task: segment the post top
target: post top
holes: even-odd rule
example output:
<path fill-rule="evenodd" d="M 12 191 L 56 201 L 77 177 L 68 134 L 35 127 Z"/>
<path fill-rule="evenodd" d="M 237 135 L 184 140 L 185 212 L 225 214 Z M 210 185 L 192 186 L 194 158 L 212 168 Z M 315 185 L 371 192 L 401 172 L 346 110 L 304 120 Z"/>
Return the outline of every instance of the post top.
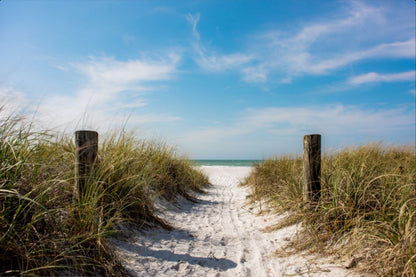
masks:
<path fill-rule="evenodd" d="M 77 130 L 76 129 L 75 134 L 86 133 L 94 133 L 98 134 L 98 132 L 91 130 Z"/>

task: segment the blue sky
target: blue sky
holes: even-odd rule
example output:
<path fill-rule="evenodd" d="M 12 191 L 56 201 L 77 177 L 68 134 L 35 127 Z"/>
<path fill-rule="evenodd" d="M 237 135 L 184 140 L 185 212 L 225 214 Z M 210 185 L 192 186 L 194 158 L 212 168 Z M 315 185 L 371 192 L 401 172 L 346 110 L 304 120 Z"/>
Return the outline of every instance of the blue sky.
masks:
<path fill-rule="evenodd" d="M 178 151 L 192 158 L 259 159 L 286 153 L 300 153 L 302 149 L 302 135 L 310 133 L 322 133 L 324 149 L 335 149 L 379 141 L 389 144 L 415 143 L 415 0 L 371 1 L 157 1 L 20 1 L 2 0 L 0 4 L 0 96 L 5 112 L 23 112 L 31 114 L 41 127 L 71 133 L 77 129 L 94 129 L 102 133 L 123 128 L 135 131 L 139 137 L 157 138 L 177 147 Z"/>

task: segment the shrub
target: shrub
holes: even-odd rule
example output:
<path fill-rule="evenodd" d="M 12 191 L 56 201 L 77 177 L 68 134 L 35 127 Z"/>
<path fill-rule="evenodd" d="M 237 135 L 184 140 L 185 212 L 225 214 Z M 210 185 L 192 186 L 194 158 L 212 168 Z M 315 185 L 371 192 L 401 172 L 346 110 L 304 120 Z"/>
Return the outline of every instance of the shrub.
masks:
<path fill-rule="evenodd" d="M 200 192 L 208 182 L 207 178 L 192 167 L 190 163 L 175 154 L 174 150 L 162 144 L 155 142 L 138 140 L 131 134 L 107 135 L 100 145 L 99 156 L 89 177 L 88 188 L 82 196 L 83 201 L 79 202 L 74 199 L 74 155 L 75 147 L 73 141 L 67 137 L 52 136 L 46 132 L 32 132 L 32 126 L 18 116 L 1 118 L 0 126 L 0 275 L 122 275 L 127 274 L 107 243 L 107 238 L 116 233 L 120 224 L 128 223 L 140 228 L 157 225 L 169 228 L 171 227 L 157 216 L 156 201 L 161 198 L 174 202 L 179 194 L 192 200 L 192 192 Z"/>
<path fill-rule="evenodd" d="M 306 249 L 330 253 L 336 252 L 343 255 L 355 254 L 365 259 L 365 269 L 383 275 L 416 276 L 416 156 L 413 147 L 384 147 L 379 144 L 373 144 L 344 150 L 333 154 L 322 156 L 321 197 L 317 205 L 313 210 L 302 205 L 302 159 L 289 157 L 271 159 L 256 166 L 252 173 L 243 184 L 252 188 L 251 201 L 264 199 L 278 211 L 291 211 L 291 216 L 302 221 L 304 227 L 296 242 L 290 245 L 298 247 L 298 250 Z"/>

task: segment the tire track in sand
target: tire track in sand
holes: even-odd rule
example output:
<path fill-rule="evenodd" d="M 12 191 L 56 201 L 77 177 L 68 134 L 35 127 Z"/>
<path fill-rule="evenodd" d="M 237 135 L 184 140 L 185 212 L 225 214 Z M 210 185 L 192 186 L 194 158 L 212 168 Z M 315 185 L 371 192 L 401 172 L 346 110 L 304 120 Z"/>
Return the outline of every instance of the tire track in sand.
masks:
<path fill-rule="evenodd" d="M 350 272 L 342 271 L 339 266 L 330 263 L 326 264 L 320 264 L 313 272 L 309 270 L 316 262 L 301 256 L 294 256 L 282 258 L 272 257 L 273 252 L 287 243 L 287 239 L 295 233 L 299 226 L 293 226 L 271 233 L 265 233 L 261 231 L 266 226 L 277 222 L 278 216 L 259 217 L 253 214 L 245 206 L 245 200 L 248 190 L 237 186 L 250 172 L 251 168 L 243 167 L 206 166 L 200 168 L 209 178 L 213 185 L 204 195 L 198 195 L 199 203 L 193 203 L 183 200 L 179 206 L 173 206 L 161 216 L 176 228 L 172 231 L 160 230 L 151 230 L 138 233 L 130 238 L 113 240 L 117 252 L 133 276 L 273 276 L 352 276 Z"/>

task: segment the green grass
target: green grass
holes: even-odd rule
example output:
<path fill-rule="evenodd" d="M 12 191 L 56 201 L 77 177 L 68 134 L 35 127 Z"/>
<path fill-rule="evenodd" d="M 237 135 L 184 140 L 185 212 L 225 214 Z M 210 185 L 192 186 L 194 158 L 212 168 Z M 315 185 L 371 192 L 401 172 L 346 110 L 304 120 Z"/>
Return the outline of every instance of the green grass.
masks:
<path fill-rule="evenodd" d="M 0 276 L 17 275 L 101 275 L 125 276 L 127 273 L 123 268 L 109 245 L 107 238 L 117 233 L 121 224 L 128 224 L 137 228 L 159 226 L 170 228 L 168 224 L 159 218 L 156 202 L 162 198 L 173 203 L 179 195 L 192 200 L 192 192 L 201 192 L 208 181 L 206 177 L 194 169 L 191 164 L 175 153 L 174 149 L 158 142 L 137 140 L 132 134 L 117 134 L 101 136 L 97 161 L 88 179 L 88 188 L 82 196 L 82 201 L 75 201 L 74 194 L 75 146 L 72 138 L 52 136 L 46 132 L 34 132 L 30 123 L 16 116 L 0 118 Z"/>
<path fill-rule="evenodd" d="M 353 256 L 362 260 L 360 269 L 382 276 L 416 276 L 416 155 L 413 147 L 385 147 L 379 144 L 374 144 L 344 150 L 334 154 L 324 155 L 322 159 L 322 174 L 321 178 L 322 194 L 319 203 L 312 209 L 302 202 L 302 157 L 284 157 L 267 160 L 255 166 L 254 171 L 243 184 L 252 188 L 251 201 L 265 201 L 277 212 L 290 211 L 290 216 L 279 227 L 286 226 L 295 222 L 302 222 L 303 230 L 289 246 L 296 251 L 306 250 L 338 255 L 344 258 Z"/>

